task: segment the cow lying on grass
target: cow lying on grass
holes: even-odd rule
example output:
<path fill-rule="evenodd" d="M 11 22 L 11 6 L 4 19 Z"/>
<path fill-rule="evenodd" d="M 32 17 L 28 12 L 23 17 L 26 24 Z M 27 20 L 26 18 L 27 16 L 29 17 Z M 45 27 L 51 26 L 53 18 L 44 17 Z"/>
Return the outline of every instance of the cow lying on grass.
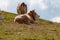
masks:
<path fill-rule="evenodd" d="M 36 10 L 32 10 L 28 13 L 19 15 L 15 17 L 14 22 L 18 22 L 20 24 L 24 24 L 22 23 L 26 24 L 29 24 L 34 23 L 36 17 L 38 16 L 39 17 L 35 11 Z"/>

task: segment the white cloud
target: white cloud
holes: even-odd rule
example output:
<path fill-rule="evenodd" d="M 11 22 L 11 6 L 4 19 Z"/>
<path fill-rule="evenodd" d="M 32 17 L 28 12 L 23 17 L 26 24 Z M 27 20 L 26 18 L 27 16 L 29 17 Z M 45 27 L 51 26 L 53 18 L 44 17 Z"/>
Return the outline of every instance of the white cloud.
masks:
<path fill-rule="evenodd" d="M 50 20 L 53 22 L 55 22 L 60 23 L 60 17 L 55 17 Z"/>
<path fill-rule="evenodd" d="M 28 9 L 35 9 L 36 7 L 34 6 L 36 6 L 41 9 L 43 10 L 47 9 L 47 5 L 43 2 L 45 0 L 28 0 L 30 1 L 26 0 L 27 1 L 23 0 L 0 0 L 1 5 L 0 3 L 0 9 L 5 10 L 9 11 L 7 10 L 9 9 L 8 6 L 9 8 L 11 4 L 14 3 L 18 4 L 20 2 L 24 2 L 28 5 Z"/>
<path fill-rule="evenodd" d="M 8 0 L 0 0 L 0 9 L 3 10 L 7 10 L 8 4 L 9 4 Z"/>
<path fill-rule="evenodd" d="M 46 4 L 43 2 L 45 0 L 30 0 L 30 8 L 34 7 L 33 8 L 35 7 L 33 6 L 37 6 L 38 8 L 38 5 L 40 9 L 44 10 L 48 8 Z"/>
<path fill-rule="evenodd" d="M 60 0 L 46 0 L 45 2 L 48 4 L 52 5 L 54 7 L 60 7 Z"/>

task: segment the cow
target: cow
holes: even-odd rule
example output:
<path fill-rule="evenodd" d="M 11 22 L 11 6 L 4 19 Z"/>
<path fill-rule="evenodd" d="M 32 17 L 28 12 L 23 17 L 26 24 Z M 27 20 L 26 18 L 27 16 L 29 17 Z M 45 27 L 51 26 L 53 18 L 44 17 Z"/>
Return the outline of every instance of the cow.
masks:
<path fill-rule="evenodd" d="M 36 15 L 38 14 L 34 11 L 36 10 L 33 10 L 29 11 L 29 12 L 25 14 L 17 15 L 14 20 L 15 24 L 17 22 L 20 24 L 24 24 L 22 23 L 26 24 L 30 24 L 35 23 L 33 22 L 37 19 L 34 19 L 38 16 L 39 17 L 39 15 Z"/>
<path fill-rule="evenodd" d="M 20 2 L 17 7 L 17 12 L 20 16 L 20 14 L 24 14 L 27 13 L 27 6 L 23 1 L 20 5 Z"/>

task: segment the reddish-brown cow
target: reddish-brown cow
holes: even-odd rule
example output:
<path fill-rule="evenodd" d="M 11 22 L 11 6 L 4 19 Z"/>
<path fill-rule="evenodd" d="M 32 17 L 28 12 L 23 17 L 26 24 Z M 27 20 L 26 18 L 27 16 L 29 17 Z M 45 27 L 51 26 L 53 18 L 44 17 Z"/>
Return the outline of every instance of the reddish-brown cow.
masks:
<path fill-rule="evenodd" d="M 27 13 L 27 5 L 23 2 L 20 4 L 18 4 L 17 9 L 17 13 L 19 14 L 23 14 Z"/>
<path fill-rule="evenodd" d="M 26 24 L 29 24 L 34 23 L 36 16 L 38 16 L 36 12 L 33 10 L 28 13 L 19 15 L 15 17 L 14 22 L 18 22 L 20 24 L 24 24 L 22 23 Z"/>

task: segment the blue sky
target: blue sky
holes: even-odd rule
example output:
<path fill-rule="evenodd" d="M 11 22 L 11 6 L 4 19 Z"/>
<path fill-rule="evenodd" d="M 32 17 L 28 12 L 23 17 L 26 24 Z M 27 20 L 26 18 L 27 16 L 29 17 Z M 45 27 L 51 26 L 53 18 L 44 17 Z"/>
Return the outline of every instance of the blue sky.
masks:
<path fill-rule="evenodd" d="M 0 9 L 3 10 L 10 12 L 16 13 L 16 10 L 18 3 L 25 2 L 26 3 L 28 7 L 28 11 L 33 10 L 31 9 L 35 9 L 38 14 L 39 14 L 42 19 L 50 20 L 54 22 L 60 22 L 60 0 L 0 0 L 1 5 L 0 3 Z"/>

